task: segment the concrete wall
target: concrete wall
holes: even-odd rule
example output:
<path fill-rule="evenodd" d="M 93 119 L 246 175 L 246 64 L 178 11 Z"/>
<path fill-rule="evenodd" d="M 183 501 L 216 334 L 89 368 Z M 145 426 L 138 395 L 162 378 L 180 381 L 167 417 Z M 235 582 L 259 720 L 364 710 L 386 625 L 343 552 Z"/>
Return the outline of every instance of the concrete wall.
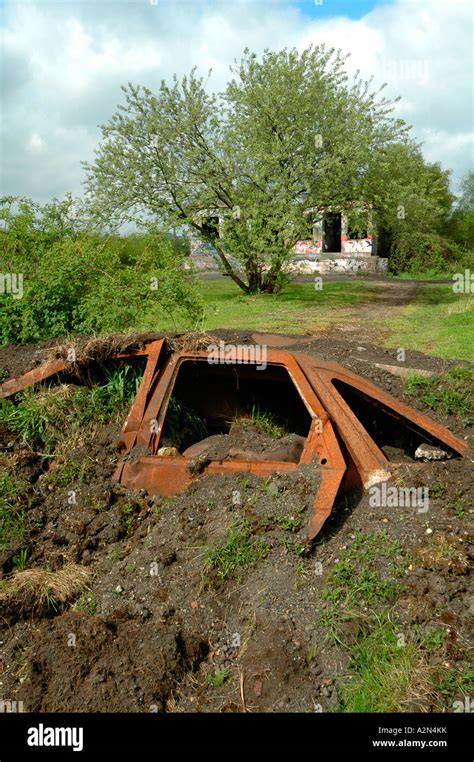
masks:
<path fill-rule="evenodd" d="M 368 256 L 357 254 L 356 256 L 344 255 L 326 255 L 316 258 L 306 258 L 300 257 L 290 262 L 286 269 L 291 274 L 313 274 L 317 273 L 322 274 L 330 272 L 353 273 L 361 272 L 378 273 L 382 273 L 387 272 L 388 266 L 388 259 L 381 258 L 374 256 Z"/>

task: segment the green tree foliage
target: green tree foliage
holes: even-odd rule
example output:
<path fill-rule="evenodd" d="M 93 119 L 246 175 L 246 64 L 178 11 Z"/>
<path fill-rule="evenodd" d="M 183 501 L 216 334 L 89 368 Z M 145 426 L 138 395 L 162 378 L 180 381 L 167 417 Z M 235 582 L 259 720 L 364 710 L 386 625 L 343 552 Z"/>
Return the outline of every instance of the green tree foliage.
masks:
<path fill-rule="evenodd" d="M 448 233 L 453 240 L 460 246 L 467 250 L 474 251 L 474 171 L 470 170 L 464 177 L 461 182 L 461 193 L 456 206 L 450 218 L 448 226 Z"/>
<path fill-rule="evenodd" d="M 389 256 L 390 267 L 393 272 L 411 270 L 426 271 L 444 271 L 451 262 L 458 260 L 461 254 L 455 241 L 449 241 L 447 228 L 450 212 L 454 198 L 449 189 L 450 172 L 441 169 L 439 164 L 426 164 L 419 147 L 409 142 L 387 145 L 377 152 L 367 174 L 364 195 L 373 205 L 374 216 L 379 232 L 380 255 Z"/>
<path fill-rule="evenodd" d="M 393 105 L 356 76 L 352 81 L 348 79 L 340 53 L 318 45 L 302 51 L 265 52 L 260 60 L 248 50 L 232 70 L 232 77 L 224 93 L 209 95 L 204 80 L 193 70 L 190 75 L 169 85 L 162 81 L 157 93 L 131 84 L 124 88 L 125 102 L 102 129 L 103 139 L 92 165 L 86 165 L 88 176 L 87 187 L 103 219 L 121 221 L 148 214 L 162 221 L 167 229 L 186 225 L 215 247 L 225 270 L 244 291 L 273 291 L 280 281 L 282 266 L 289 258 L 295 241 L 307 235 L 310 212 L 328 204 L 341 205 L 360 199 L 373 155 L 395 141 L 403 139 L 408 129 L 401 120 L 392 118 Z M 218 214 L 223 218 L 220 237 L 207 220 L 208 216 Z M 231 263 L 230 254 L 243 266 L 245 277 Z"/>
<path fill-rule="evenodd" d="M 190 326 L 194 326 L 201 320 L 202 310 L 191 277 L 183 268 L 184 256 L 169 238 L 149 225 L 145 235 L 124 237 L 94 233 L 89 227 L 81 205 L 70 197 L 41 207 L 28 200 L 9 197 L 1 199 L 0 214 L 0 273 L 22 275 L 23 294 L 8 293 L 2 280 L 0 334 L 1 343 L 34 341 L 67 334 L 118 331 L 125 331 L 130 328 L 159 329 L 165 319 L 168 326 L 176 316 L 185 317 Z"/>

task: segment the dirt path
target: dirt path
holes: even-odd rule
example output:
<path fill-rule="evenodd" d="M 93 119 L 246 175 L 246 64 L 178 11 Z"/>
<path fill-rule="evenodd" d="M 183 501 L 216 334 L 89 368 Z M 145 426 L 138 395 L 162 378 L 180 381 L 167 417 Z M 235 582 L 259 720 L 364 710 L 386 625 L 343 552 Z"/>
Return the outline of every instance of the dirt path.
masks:
<path fill-rule="evenodd" d="M 380 323 L 384 322 L 388 326 L 391 320 L 398 316 L 402 309 L 415 298 L 419 285 L 413 282 L 399 281 L 392 283 L 377 284 L 373 299 L 364 304 L 356 304 L 343 308 L 338 309 L 333 323 L 321 332 L 325 337 L 346 338 L 357 335 L 357 339 L 361 342 L 372 342 L 379 343 L 384 330 Z"/>

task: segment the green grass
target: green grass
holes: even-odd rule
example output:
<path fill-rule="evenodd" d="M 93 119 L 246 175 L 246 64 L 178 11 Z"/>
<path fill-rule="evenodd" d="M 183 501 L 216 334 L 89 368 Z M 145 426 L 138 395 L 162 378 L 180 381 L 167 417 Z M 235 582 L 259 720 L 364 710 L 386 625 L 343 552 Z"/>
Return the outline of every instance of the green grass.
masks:
<path fill-rule="evenodd" d="M 18 555 L 13 556 L 13 566 L 15 570 L 20 571 L 25 570 L 28 556 L 28 548 L 21 548 L 21 549 Z"/>
<path fill-rule="evenodd" d="M 428 668 L 424 666 L 420 646 L 412 641 L 405 642 L 400 636 L 399 628 L 384 615 L 373 617 L 369 629 L 357 641 L 351 650 L 351 674 L 340 684 L 342 703 L 341 710 L 348 713 L 362 713 L 397 712 L 415 708 L 419 701 L 432 691 Z"/>
<path fill-rule="evenodd" d="M 217 546 L 205 548 L 205 568 L 207 572 L 213 571 L 222 582 L 232 578 L 240 579 L 244 569 L 253 565 L 268 554 L 270 548 L 266 542 L 252 536 L 252 528 L 249 521 L 244 521 L 241 525 L 233 524 L 228 531 L 223 543 Z"/>
<path fill-rule="evenodd" d="M 251 412 L 251 417 L 248 419 L 240 417 L 235 417 L 243 427 L 249 424 L 253 424 L 261 433 L 275 439 L 279 439 L 285 436 L 289 433 L 285 427 L 279 423 L 273 415 L 267 412 L 262 411 L 257 407 L 253 405 Z"/>
<path fill-rule="evenodd" d="M 79 598 L 74 605 L 74 609 L 80 611 L 87 613 L 92 616 L 96 614 L 97 610 L 98 604 L 96 597 L 91 591 L 85 591 Z"/>
<path fill-rule="evenodd" d="M 366 610 L 388 603 L 395 595 L 399 586 L 399 581 L 405 565 L 400 558 L 402 549 L 398 541 L 390 541 L 386 531 L 368 534 L 357 531 L 354 541 L 341 555 L 341 557 L 326 577 L 322 591 L 322 598 L 328 603 L 320 619 L 327 629 L 329 639 L 340 641 L 341 624 L 351 618 L 366 615 Z"/>
<path fill-rule="evenodd" d="M 327 629 L 327 638 L 336 641 L 350 653 L 350 661 L 347 672 L 338 682 L 340 701 L 339 712 L 397 712 L 417 709 L 420 702 L 433 690 L 423 656 L 420 643 L 400 632 L 400 626 L 393 623 L 388 614 L 389 606 L 397 595 L 407 562 L 402 555 L 402 548 L 398 540 L 391 540 L 386 531 L 369 534 L 357 531 L 354 541 L 342 553 L 340 559 L 326 576 L 322 593 L 326 606 L 320 620 Z M 355 639 L 348 643 L 344 632 L 344 622 L 356 621 Z"/>
<path fill-rule="evenodd" d="M 75 428 L 79 430 L 93 422 L 103 423 L 114 418 L 120 420 L 128 408 L 135 394 L 139 384 L 141 373 L 130 366 L 111 368 L 108 372 L 104 383 L 94 385 L 91 389 L 84 386 L 76 387 L 63 385 L 37 390 L 31 387 L 26 389 L 18 395 L 16 404 L 10 399 L 0 400 L 0 421 L 18 434 L 22 442 L 45 450 L 46 454 L 53 454 L 58 443 Z"/>
<path fill-rule="evenodd" d="M 391 280 L 427 280 L 452 281 L 452 271 L 440 272 L 436 270 L 428 270 L 424 271 L 416 270 L 394 274 L 389 273 L 388 276 Z"/>
<path fill-rule="evenodd" d="M 230 670 L 225 667 L 220 669 L 216 669 L 215 672 L 208 672 L 205 676 L 205 683 L 213 686 L 218 687 L 222 685 L 228 677 Z"/>
<path fill-rule="evenodd" d="M 24 541 L 28 526 L 27 514 L 28 502 L 25 495 L 28 488 L 27 483 L 19 477 L 13 475 L 8 473 L 0 473 L 0 550 L 8 549 L 13 543 Z"/>
<path fill-rule="evenodd" d="M 121 525 L 124 532 L 128 538 L 132 533 L 133 524 L 134 520 L 134 509 L 132 503 L 125 503 L 121 508 Z"/>
<path fill-rule="evenodd" d="M 407 386 L 408 392 L 432 409 L 447 415 L 457 415 L 467 420 L 474 414 L 474 371 L 467 367 L 459 366 L 449 369 L 445 374 L 428 377 L 418 376 L 414 373 L 407 378 Z"/>
<path fill-rule="evenodd" d="M 471 704 L 474 691 L 474 669 L 472 666 L 458 665 L 455 662 L 449 670 L 440 670 L 436 680 L 436 687 L 439 693 L 443 695 L 452 709 L 452 702 L 458 700 L 462 699 L 467 696 L 471 698 Z"/>
<path fill-rule="evenodd" d="M 459 294 L 453 293 L 451 285 L 430 285 L 420 286 L 414 299 L 389 321 L 377 323 L 384 332 L 388 330 L 384 342 L 386 346 L 417 350 L 441 357 L 474 361 L 474 296 L 470 294 Z"/>
<path fill-rule="evenodd" d="M 366 283 L 349 281 L 324 283 L 322 290 L 316 291 L 313 283 L 289 283 L 280 295 L 269 295 L 261 294 L 247 297 L 230 279 L 200 281 L 199 288 L 206 310 L 206 317 L 204 327 L 207 331 L 219 327 L 250 329 L 262 331 L 272 331 L 302 333 L 328 325 L 333 318 L 335 310 L 367 302 L 372 299 L 380 287 Z"/>
<path fill-rule="evenodd" d="M 196 437 L 198 441 L 207 437 L 208 433 L 206 421 L 197 414 L 195 410 L 185 405 L 175 396 L 171 395 L 168 405 L 163 433 L 163 437 L 168 437 L 174 440 L 179 437 L 181 432 L 186 429 L 191 431 Z"/>
<path fill-rule="evenodd" d="M 89 476 L 92 460 L 87 457 L 81 460 L 70 460 L 59 463 L 57 469 L 46 473 L 45 478 L 45 482 L 55 488 L 65 487 L 74 482 L 86 482 Z"/>
<path fill-rule="evenodd" d="M 430 652 L 435 652 L 435 665 L 448 660 L 446 631 L 444 627 L 426 628 L 393 622 L 390 613 L 391 607 L 403 585 L 404 571 L 409 560 L 403 557 L 400 542 L 389 538 L 387 531 L 370 534 L 357 532 L 354 541 L 342 552 L 339 560 L 325 578 L 322 595 L 327 604 L 321 616 L 321 623 L 327 630 L 328 640 L 334 640 L 347 651 L 350 661 L 344 675 L 337 680 L 340 704 L 334 711 L 353 713 L 424 711 L 431 705 L 450 710 L 453 701 L 463 695 L 472 695 L 466 691 L 472 677 L 466 667 L 434 668 L 430 661 Z M 348 622 L 357 624 L 351 640 L 343 625 Z M 443 486 L 439 484 L 434 486 L 439 497 L 444 494 Z M 309 664 L 312 650 L 306 658 Z"/>

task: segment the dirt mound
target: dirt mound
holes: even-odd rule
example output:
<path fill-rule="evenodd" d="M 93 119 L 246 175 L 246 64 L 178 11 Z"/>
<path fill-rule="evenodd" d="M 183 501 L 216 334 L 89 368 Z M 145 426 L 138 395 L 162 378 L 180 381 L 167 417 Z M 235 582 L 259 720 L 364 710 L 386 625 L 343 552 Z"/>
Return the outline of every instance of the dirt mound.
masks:
<path fill-rule="evenodd" d="M 64 338 L 52 339 L 34 344 L 0 346 L 0 382 L 13 377 L 17 378 L 36 367 L 47 362 L 62 359 L 71 361 L 71 368 L 81 368 L 92 362 L 102 364 L 118 353 L 142 348 L 145 344 L 162 338 L 166 340 L 165 349 L 170 352 L 183 350 L 194 351 L 205 349 L 212 344 L 217 344 L 221 341 L 238 345 L 256 343 L 251 332 L 227 329 L 217 329 L 210 334 L 205 332 L 188 332 L 184 333 L 170 332 L 131 332 L 123 334 L 109 334 L 104 336 Z"/>
<path fill-rule="evenodd" d="M 187 448 L 183 453 L 186 457 L 197 458 L 202 462 L 214 460 L 221 461 L 228 459 L 259 460 L 271 460 L 298 463 L 306 441 L 304 437 L 294 434 L 272 437 L 262 432 L 249 418 L 235 421 L 231 426 L 228 434 L 213 435 Z"/>
<path fill-rule="evenodd" d="M 140 711 L 162 711 L 173 686 L 184 671 L 197 666 L 207 653 L 208 644 L 185 636 L 177 629 L 151 622 L 128 621 L 128 616 L 117 611 L 113 618 L 91 617 L 83 613 L 70 612 L 39 627 L 31 644 L 32 658 L 28 688 L 19 692 L 30 711 L 44 712 L 77 711 L 101 712 Z"/>

